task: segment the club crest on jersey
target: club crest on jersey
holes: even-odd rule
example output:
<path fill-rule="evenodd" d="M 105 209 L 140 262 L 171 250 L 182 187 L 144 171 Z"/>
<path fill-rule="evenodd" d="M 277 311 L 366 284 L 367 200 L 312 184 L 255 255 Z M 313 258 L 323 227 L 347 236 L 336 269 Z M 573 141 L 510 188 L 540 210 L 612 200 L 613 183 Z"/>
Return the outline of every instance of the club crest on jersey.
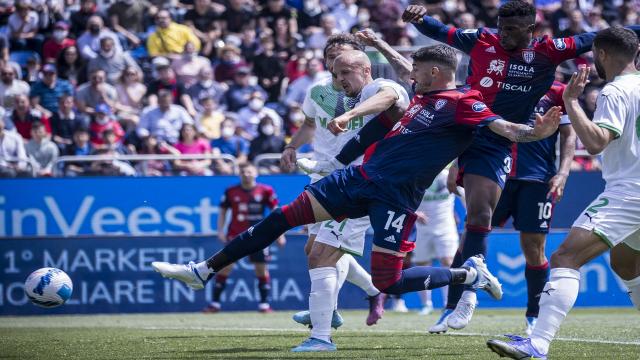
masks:
<path fill-rule="evenodd" d="M 494 73 L 502 76 L 503 74 L 504 69 L 506 62 L 503 60 L 496 59 L 491 61 L 487 70 L 487 73 L 490 74 Z"/>
<path fill-rule="evenodd" d="M 523 60 L 528 64 L 532 63 L 535 57 L 535 52 L 533 51 L 523 51 L 522 56 L 523 56 Z"/>
<path fill-rule="evenodd" d="M 255 194 L 254 197 L 254 201 L 257 202 L 261 202 L 263 198 L 264 197 L 260 194 Z"/>
<path fill-rule="evenodd" d="M 554 45 L 556 49 L 561 51 L 566 49 L 566 43 L 563 38 L 558 38 L 553 40 Z"/>
<path fill-rule="evenodd" d="M 440 99 L 436 101 L 435 106 L 434 106 L 436 111 L 440 110 L 441 109 L 447 104 L 447 100 L 445 99 Z"/>
<path fill-rule="evenodd" d="M 477 112 L 481 112 L 487 108 L 487 106 L 482 102 L 478 101 L 474 103 L 473 102 L 472 107 L 473 111 Z"/>

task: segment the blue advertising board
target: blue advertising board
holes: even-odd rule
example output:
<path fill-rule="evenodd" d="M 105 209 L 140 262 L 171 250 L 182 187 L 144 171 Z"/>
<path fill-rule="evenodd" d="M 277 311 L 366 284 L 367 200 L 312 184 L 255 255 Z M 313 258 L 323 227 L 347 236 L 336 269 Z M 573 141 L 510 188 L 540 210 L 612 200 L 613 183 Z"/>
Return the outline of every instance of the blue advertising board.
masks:
<path fill-rule="evenodd" d="M 186 312 L 199 311 L 211 300 L 212 282 L 208 283 L 205 290 L 194 292 L 180 282 L 164 279 L 151 269 L 150 263 L 155 260 L 183 263 L 205 259 L 222 246 L 214 237 L 164 237 L 46 238 L 0 239 L 0 315 L 161 312 Z M 272 279 L 272 305 L 274 309 L 289 310 L 305 309 L 308 303 L 309 281 L 303 250 L 306 235 L 288 235 L 285 248 L 272 247 L 274 255 L 270 267 Z M 524 278 L 524 259 L 519 249 L 518 234 L 511 232 L 491 234 L 489 252 L 487 259 L 490 268 L 503 284 L 505 297 L 500 302 L 492 300 L 484 293 L 479 294 L 480 307 L 523 307 L 526 303 L 526 286 Z M 620 280 L 611 272 L 607 253 L 581 268 L 582 278 L 577 306 L 630 306 L 630 301 Z M 53 309 L 41 309 L 29 303 L 24 293 L 24 281 L 31 272 L 42 267 L 57 267 L 67 272 L 73 281 L 73 293 L 69 303 Z M 258 300 L 257 285 L 251 264 L 242 259 L 236 266 L 229 280 L 222 302 L 224 310 L 256 310 Z M 348 283 L 340 294 L 339 308 L 363 308 L 367 306 L 364 292 Z M 547 249 L 548 254 L 559 245 L 566 233 L 550 234 Z M 416 294 L 406 294 L 409 307 L 419 307 Z M 441 305 L 441 293 L 437 289 L 433 295 L 436 306 Z M 369 255 L 358 259 L 365 268 L 369 270 Z M 370 247 L 370 237 L 367 242 Z"/>

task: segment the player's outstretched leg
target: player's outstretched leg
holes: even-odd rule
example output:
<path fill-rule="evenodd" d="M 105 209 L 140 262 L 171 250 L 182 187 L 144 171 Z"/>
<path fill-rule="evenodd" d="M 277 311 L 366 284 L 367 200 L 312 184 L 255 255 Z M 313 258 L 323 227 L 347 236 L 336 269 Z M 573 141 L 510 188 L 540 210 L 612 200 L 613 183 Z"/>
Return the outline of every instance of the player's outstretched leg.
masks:
<path fill-rule="evenodd" d="M 384 296 L 373 284 L 371 275 L 357 262 L 353 256 L 349 254 L 344 254 L 343 258 L 348 264 L 348 270 L 346 280 L 351 283 L 357 286 L 367 293 L 367 297 L 369 304 L 369 313 L 366 320 L 366 324 L 369 326 L 376 324 L 379 319 L 381 319 L 384 312 Z"/>

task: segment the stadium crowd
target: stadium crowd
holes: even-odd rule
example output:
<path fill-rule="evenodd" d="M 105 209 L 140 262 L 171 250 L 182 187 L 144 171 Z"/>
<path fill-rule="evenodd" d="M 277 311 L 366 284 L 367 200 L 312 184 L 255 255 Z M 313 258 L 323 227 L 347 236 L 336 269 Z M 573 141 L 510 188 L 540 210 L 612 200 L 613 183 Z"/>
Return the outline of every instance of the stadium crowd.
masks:
<path fill-rule="evenodd" d="M 322 49 L 329 35 L 372 28 L 381 39 L 402 49 L 425 45 L 429 40 L 400 19 L 408 1 L 380 0 L 116 0 L 2 0 L 0 4 L 0 177 L 51 176 L 58 156 L 130 154 L 211 154 L 233 156 L 238 162 L 251 161 L 261 154 L 282 152 L 288 140 L 305 119 L 301 104 L 310 85 L 327 74 L 322 63 Z M 536 0 L 538 10 L 536 36 L 562 37 L 602 29 L 615 24 L 629 25 L 640 24 L 640 1 L 602 0 Z M 145 161 L 144 165 L 122 161 L 66 162 L 60 172 L 66 176 L 101 175 L 209 175 L 234 173 L 234 167 L 220 159 L 186 160 Z M 443 22 L 462 28 L 495 27 L 500 0 L 426 0 L 429 13 Z M 595 100 L 603 84 L 593 70 L 590 86 L 583 97 L 583 108 L 590 117 L 595 110 Z M 594 65 L 589 53 L 558 68 L 557 78 L 564 83 L 580 64 Z M 573 169 L 595 170 L 600 168 L 596 157 L 575 157 Z M 277 172 L 279 167 L 267 162 L 260 172 Z"/>

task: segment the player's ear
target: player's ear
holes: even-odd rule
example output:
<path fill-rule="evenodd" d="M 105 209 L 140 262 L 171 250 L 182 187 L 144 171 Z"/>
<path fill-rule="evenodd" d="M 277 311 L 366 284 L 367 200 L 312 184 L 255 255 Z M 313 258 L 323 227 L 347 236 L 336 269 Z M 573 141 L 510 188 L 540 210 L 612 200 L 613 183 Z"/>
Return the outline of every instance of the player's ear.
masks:
<path fill-rule="evenodd" d="M 431 76 L 433 77 L 437 76 L 440 72 L 441 71 L 439 67 L 436 65 L 434 65 L 431 70 Z"/>

